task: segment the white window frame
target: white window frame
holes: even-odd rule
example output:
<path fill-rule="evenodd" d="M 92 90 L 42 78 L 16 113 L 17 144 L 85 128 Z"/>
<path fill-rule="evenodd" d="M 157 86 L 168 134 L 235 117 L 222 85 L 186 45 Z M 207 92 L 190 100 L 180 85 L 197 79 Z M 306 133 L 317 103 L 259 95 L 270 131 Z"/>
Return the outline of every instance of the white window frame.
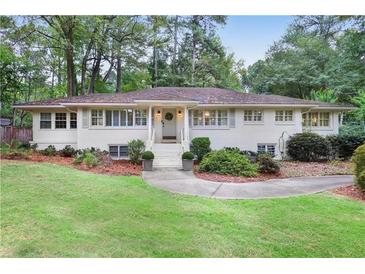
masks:
<path fill-rule="evenodd" d="M 279 110 L 275 110 L 275 123 L 278 124 L 294 124 L 295 122 L 295 114 L 294 110 L 290 109 L 277 109 Z M 289 117 L 288 113 L 291 112 L 291 120 L 288 120 L 287 117 Z M 278 112 L 282 112 L 282 115 L 278 115 Z M 282 117 L 282 120 L 278 120 L 278 117 Z"/>
<path fill-rule="evenodd" d="M 90 112 L 90 126 L 94 128 L 100 128 L 105 126 L 105 110 L 101 109 L 91 109 Z M 102 124 L 97 123 L 97 125 L 93 125 L 93 118 L 96 118 L 97 120 L 97 121 L 101 119 L 102 120 Z M 93 111 L 97 111 L 97 113 L 96 117 L 93 116 Z M 102 114 L 100 118 L 99 116 L 100 110 Z"/>
<path fill-rule="evenodd" d="M 49 130 L 53 129 L 53 113 L 51 112 L 40 112 L 39 115 L 39 126 L 40 130 Z M 50 122 L 50 126 L 51 124 L 50 128 L 42 128 L 41 125 L 42 122 Z M 42 120 L 42 114 L 50 114 L 50 120 Z"/>
<path fill-rule="evenodd" d="M 271 154 L 274 158 L 276 156 L 276 152 L 277 152 L 276 148 L 276 144 L 274 143 L 258 143 L 257 146 L 257 153 L 263 153 Z M 273 154 L 269 152 L 269 146 L 273 146 L 274 150 L 274 153 Z M 258 147 L 260 146 L 264 146 L 264 151 L 260 151 L 260 152 L 259 151 Z"/>
<path fill-rule="evenodd" d="M 143 128 L 147 127 L 148 125 L 148 114 L 147 109 L 141 108 L 136 108 L 138 109 L 134 109 L 134 114 L 133 119 L 134 127 Z M 137 119 L 145 119 L 146 122 L 145 125 L 137 125 Z M 137 117 L 136 112 L 139 111 L 144 111 L 145 115 L 146 116 L 141 116 Z"/>
<path fill-rule="evenodd" d="M 332 116 L 330 111 L 312 111 L 310 112 L 302 113 L 302 128 L 305 130 L 311 129 L 318 130 L 326 130 L 332 129 Z M 326 126 L 321 126 L 321 120 L 325 120 L 320 117 L 325 114 L 328 114 L 328 125 Z M 316 124 L 318 125 L 313 125 L 313 120 L 314 116 L 316 119 Z M 310 116 L 310 120 L 309 118 L 308 116 Z"/>
<path fill-rule="evenodd" d="M 109 144 L 108 147 L 108 152 L 110 152 L 110 147 L 113 146 L 117 146 L 118 150 L 118 157 L 114 157 L 110 156 L 113 160 L 126 159 L 130 158 L 129 157 L 128 155 L 124 156 L 120 156 L 120 146 L 125 146 L 129 147 L 128 146 L 127 144 Z"/>
<path fill-rule="evenodd" d="M 264 124 L 264 110 L 258 109 L 245 109 L 243 115 L 243 123 L 246 124 Z M 262 118 L 259 120 L 255 120 L 257 119 L 255 118 L 260 116 Z M 257 115 L 260 113 L 261 113 L 261 115 Z"/>
<path fill-rule="evenodd" d="M 78 126 L 78 114 L 74 112 L 70 112 L 69 115 L 69 119 L 68 123 L 70 131 L 71 130 L 76 130 Z M 71 122 L 74 121 L 76 122 L 76 127 L 74 128 L 71 127 Z M 71 117 L 73 113 L 76 117 L 77 118 L 72 120 Z"/>
<path fill-rule="evenodd" d="M 229 124 L 229 113 L 228 109 L 222 109 L 218 108 L 220 109 L 196 109 L 192 111 L 191 118 L 192 122 L 191 123 L 193 128 L 210 129 L 217 129 L 228 128 Z M 223 121 L 224 119 L 227 123 L 219 125 L 219 121 Z M 210 121 L 214 121 L 214 124 L 207 124 L 207 120 Z M 200 120 L 203 124 L 195 124 L 195 121 L 199 122 Z M 211 115 L 214 111 L 214 117 L 211 117 Z M 222 114 L 225 113 L 225 115 L 218 116 L 220 115 L 218 114 Z M 198 112 L 198 116 L 195 115 L 196 112 Z M 210 113 L 207 116 L 206 113 Z"/>
<path fill-rule="evenodd" d="M 55 112 L 54 115 L 54 129 L 57 130 L 64 130 L 68 129 L 68 117 L 67 112 Z M 62 122 L 64 121 L 65 123 L 65 127 L 59 128 L 61 127 L 57 127 L 57 114 L 65 114 L 65 120 L 59 120 Z"/>

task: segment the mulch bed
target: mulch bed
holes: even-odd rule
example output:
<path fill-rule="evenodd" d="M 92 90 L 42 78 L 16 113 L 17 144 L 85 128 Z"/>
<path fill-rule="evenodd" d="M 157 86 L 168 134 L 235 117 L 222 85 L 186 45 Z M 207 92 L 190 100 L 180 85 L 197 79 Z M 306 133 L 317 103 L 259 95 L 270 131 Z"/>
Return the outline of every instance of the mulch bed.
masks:
<path fill-rule="evenodd" d="M 288 178 L 292 177 L 313 176 L 339 175 L 352 174 L 352 166 L 350 162 L 340 162 L 336 161 L 332 162 L 302 162 L 283 161 L 279 162 L 281 169 L 280 174 L 260 174 L 255 177 L 239 177 L 227 175 L 223 175 L 211 173 L 198 172 L 198 167 L 196 164 L 194 167 L 194 172 L 196 177 L 207 180 L 214 181 L 230 183 L 243 183 L 259 181 L 265 181 L 273 179 Z"/>
<path fill-rule="evenodd" d="M 349 198 L 365 202 L 365 192 L 361 191 L 359 187 L 355 185 L 351 185 L 351 186 L 340 187 L 334 190 L 333 192 L 336 194 L 349 197 Z"/>
<path fill-rule="evenodd" d="M 259 174 L 258 176 L 254 177 L 247 177 L 239 176 L 241 177 L 226 175 L 222 175 L 213 173 L 197 172 L 195 170 L 195 176 L 201 179 L 218 182 L 231 183 L 245 183 L 261 181 L 265 181 L 273 179 L 287 178 L 281 174 Z"/>
<path fill-rule="evenodd" d="M 112 161 L 108 164 L 101 165 L 94 167 L 90 168 L 83 164 L 73 164 L 74 158 L 68 157 L 62 157 L 58 155 L 54 156 L 48 156 L 42 155 L 38 153 L 33 153 L 28 157 L 19 159 L 15 158 L 9 160 L 21 160 L 39 162 L 44 162 L 58 164 L 74 168 L 99 174 L 116 175 L 128 175 L 141 176 L 142 172 L 142 165 L 136 165 L 132 164 L 127 160 L 120 160 Z"/>

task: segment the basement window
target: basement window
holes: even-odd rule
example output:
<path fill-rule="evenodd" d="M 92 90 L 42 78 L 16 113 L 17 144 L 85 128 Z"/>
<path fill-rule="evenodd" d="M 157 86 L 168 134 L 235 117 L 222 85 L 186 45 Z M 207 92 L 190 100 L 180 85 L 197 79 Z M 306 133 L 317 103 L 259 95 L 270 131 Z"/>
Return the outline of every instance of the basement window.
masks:
<path fill-rule="evenodd" d="M 266 153 L 272 155 L 274 158 L 275 154 L 275 144 L 258 144 L 257 147 L 257 153 Z"/>
<path fill-rule="evenodd" d="M 110 145 L 109 148 L 109 153 L 111 157 L 111 158 L 116 159 L 123 158 L 127 158 L 128 156 L 128 145 Z"/>

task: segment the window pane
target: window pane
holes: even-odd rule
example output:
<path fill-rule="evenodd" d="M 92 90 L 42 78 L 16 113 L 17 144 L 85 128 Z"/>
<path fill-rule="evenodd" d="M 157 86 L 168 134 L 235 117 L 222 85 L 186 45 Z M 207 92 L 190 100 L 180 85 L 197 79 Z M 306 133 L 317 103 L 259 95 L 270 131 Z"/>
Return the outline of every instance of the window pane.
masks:
<path fill-rule="evenodd" d="M 270 155 L 275 156 L 275 145 L 267 145 L 267 153 L 272 154 Z"/>
<path fill-rule="evenodd" d="M 328 127 L 329 125 L 329 113 L 320 113 L 320 126 L 324 127 Z"/>
<path fill-rule="evenodd" d="M 120 113 L 120 125 L 122 126 L 126 126 L 126 110 L 122 110 Z"/>
<path fill-rule="evenodd" d="M 108 110 L 107 109 L 105 113 L 106 115 L 106 126 L 111 126 L 112 124 L 112 111 Z"/>
<path fill-rule="evenodd" d="M 245 112 L 244 110 L 244 121 L 252 121 L 252 111 L 250 111 L 246 110 Z"/>
<path fill-rule="evenodd" d="M 66 128 L 66 113 L 55 113 L 55 128 Z"/>
<path fill-rule="evenodd" d="M 119 111 L 113 111 L 113 126 L 119 126 Z"/>
<path fill-rule="evenodd" d="M 266 146 L 264 145 L 258 145 L 257 147 L 257 151 L 258 153 L 262 153 L 266 152 Z"/>
<path fill-rule="evenodd" d="M 118 146 L 109 146 L 109 153 L 111 157 L 118 158 Z"/>
<path fill-rule="evenodd" d="M 128 146 L 126 145 L 121 145 L 123 146 L 119 146 L 119 155 L 120 157 L 124 157 L 128 156 Z"/>
<path fill-rule="evenodd" d="M 310 115 L 308 116 L 311 116 L 311 123 L 312 127 L 317 127 L 318 125 L 318 112 L 313 112 L 315 113 L 309 113 Z"/>
<path fill-rule="evenodd" d="M 262 112 L 260 111 L 254 111 L 253 117 L 253 121 L 262 121 Z"/>
<path fill-rule="evenodd" d="M 285 114 L 285 121 L 293 121 L 293 111 L 286 111 Z"/>
<path fill-rule="evenodd" d="M 77 128 L 77 113 L 70 113 L 70 128 L 73 129 Z"/>
<path fill-rule="evenodd" d="M 137 126 L 145 126 L 147 121 L 146 116 L 146 110 L 135 110 L 135 121 Z"/>
<path fill-rule="evenodd" d="M 43 129 L 51 129 L 52 125 L 51 118 L 52 117 L 51 113 L 40 113 L 40 128 Z"/>
<path fill-rule="evenodd" d="M 133 111 L 132 109 L 128 109 L 127 112 L 127 124 L 128 122 L 127 126 L 133 126 Z"/>
<path fill-rule="evenodd" d="M 193 125 L 196 126 L 203 126 L 203 111 L 198 110 L 194 110 L 193 113 Z"/>
<path fill-rule="evenodd" d="M 275 120 L 276 121 L 283 121 L 284 115 L 283 111 L 276 111 Z"/>

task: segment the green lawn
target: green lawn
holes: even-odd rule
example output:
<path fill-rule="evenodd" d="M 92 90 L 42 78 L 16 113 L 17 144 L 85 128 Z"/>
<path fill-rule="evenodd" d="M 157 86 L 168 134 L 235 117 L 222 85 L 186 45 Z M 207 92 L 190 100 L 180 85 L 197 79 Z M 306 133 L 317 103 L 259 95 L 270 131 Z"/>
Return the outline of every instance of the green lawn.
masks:
<path fill-rule="evenodd" d="M 41 163 L 2 161 L 1 177 L 1 248 L 0 253 L 2 257 L 365 257 L 365 204 L 335 196 L 329 193 L 281 199 L 237 201 L 207 199 L 173 194 L 150 187 L 138 177 L 106 176 L 93 174 L 56 165 Z"/>

